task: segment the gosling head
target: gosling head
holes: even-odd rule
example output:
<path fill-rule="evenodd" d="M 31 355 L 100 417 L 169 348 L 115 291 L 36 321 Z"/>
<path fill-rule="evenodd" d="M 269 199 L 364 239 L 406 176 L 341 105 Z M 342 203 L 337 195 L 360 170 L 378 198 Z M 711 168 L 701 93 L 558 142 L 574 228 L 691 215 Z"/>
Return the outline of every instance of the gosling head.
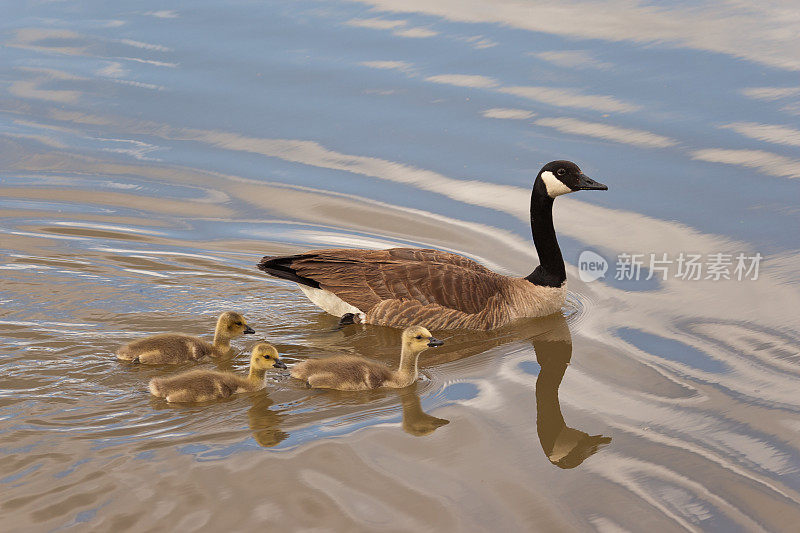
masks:
<path fill-rule="evenodd" d="M 272 368 L 285 369 L 287 368 L 286 364 L 280 360 L 280 356 L 275 347 L 268 343 L 263 342 L 253 346 L 250 363 L 251 367 L 258 370 L 267 370 Z"/>
<path fill-rule="evenodd" d="M 552 198 L 565 194 L 581 190 L 608 190 L 607 186 L 593 180 L 584 174 L 576 164 L 570 161 L 558 160 L 546 164 L 540 171 L 534 184 L 534 192 Z"/>
<path fill-rule="evenodd" d="M 402 335 L 403 345 L 405 348 L 417 353 L 421 352 L 430 347 L 437 347 L 443 345 L 444 342 L 433 337 L 427 329 L 421 326 L 412 326 L 404 330 Z"/>
<path fill-rule="evenodd" d="M 255 330 L 248 326 L 244 318 L 241 314 L 232 311 L 228 311 L 221 314 L 218 320 L 217 327 L 217 331 L 221 332 L 226 338 L 233 338 L 245 334 L 254 334 Z"/>

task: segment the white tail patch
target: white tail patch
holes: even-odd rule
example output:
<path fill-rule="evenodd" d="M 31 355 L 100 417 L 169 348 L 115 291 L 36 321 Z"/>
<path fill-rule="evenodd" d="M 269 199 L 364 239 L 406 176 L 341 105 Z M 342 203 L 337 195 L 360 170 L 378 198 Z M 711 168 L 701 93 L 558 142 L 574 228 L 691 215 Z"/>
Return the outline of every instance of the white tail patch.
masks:
<path fill-rule="evenodd" d="M 352 313 L 359 316 L 363 322 L 365 315 L 361 310 L 349 304 L 331 292 L 323 289 L 313 288 L 299 283 L 299 287 L 309 299 L 309 300 L 329 314 L 339 317 L 347 313 Z"/>
<path fill-rule="evenodd" d="M 542 179 L 545 184 L 548 195 L 552 198 L 565 194 L 573 192 L 571 189 L 562 182 L 550 171 L 546 171 L 541 174 Z"/>

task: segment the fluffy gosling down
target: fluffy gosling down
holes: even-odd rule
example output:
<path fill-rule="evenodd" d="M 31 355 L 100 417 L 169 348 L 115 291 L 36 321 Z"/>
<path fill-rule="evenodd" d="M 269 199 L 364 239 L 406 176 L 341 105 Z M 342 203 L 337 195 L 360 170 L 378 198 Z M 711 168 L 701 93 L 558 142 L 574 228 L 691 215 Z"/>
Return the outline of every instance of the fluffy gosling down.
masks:
<path fill-rule="evenodd" d="M 403 388 L 412 384 L 418 379 L 418 361 L 420 353 L 430 347 L 442 346 L 443 341 L 434 338 L 426 328 L 419 326 L 412 326 L 404 330 L 402 336 L 402 348 L 398 370 L 394 371 L 379 362 L 356 356 L 336 356 L 304 361 L 292 367 L 291 377 L 305 381 L 309 387 L 343 390 L 367 390 L 381 387 L 394 388 Z"/>
<path fill-rule="evenodd" d="M 209 343 L 197 337 L 180 334 L 164 334 L 152 336 L 130 342 L 117 350 L 116 355 L 119 360 L 145 364 L 174 364 L 201 359 L 205 357 L 227 357 L 231 351 L 230 343 L 232 339 L 244 334 L 254 334 L 255 332 L 246 322 L 241 314 L 230 311 L 221 314 L 217 322 L 213 343 Z"/>
<path fill-rule="evenodd" d="M 265 387 L 265 372 L 272 368 L 287 369 L 286 365 L 282 362 L 276 349 L 268 343 L 259 343 L 253 348 L 250 360 L 249 374 L 245 377 L 231 372 L 226 372 L 203 369 L 191 370 L 171 377 L 153 378 L 149 383 L 149 390 L 155 396 L 163 398 L 172 403 L 196 403 L 227 398 L 236 393 L 257 391 Z"/>

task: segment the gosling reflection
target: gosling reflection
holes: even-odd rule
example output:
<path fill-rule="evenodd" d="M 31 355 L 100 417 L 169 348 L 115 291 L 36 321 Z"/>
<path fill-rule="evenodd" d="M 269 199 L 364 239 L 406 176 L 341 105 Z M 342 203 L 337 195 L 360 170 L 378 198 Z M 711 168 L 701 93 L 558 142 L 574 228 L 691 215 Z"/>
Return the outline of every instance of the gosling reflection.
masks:
<path fill-rule="evenodd" d="M 435 417 L 424 412 L 421 405 L 421 399 L 417 390 L 417 383 L 410 386 L 398 390 L 402 408 L 402 427 L 405 432 L 414 436 L 425 436 L 432 433 L 441 426 L 449 424 L 449 420 Z"/>
<path fill-rule="evenodd" d="M 270 410 L 270 406 L 274 403 L 265 391 L 259 391 L 261 392 L 250 397 L 253 404 L 247 413 L 248 423 L 255 441 L 262 447 L 274 447 L 287 438 L 289 434 L 279 428 L 286 415 L 278 411 Z"/>
<path fill-rule="evenodd" d="M 612 438 L 599 435 L 591 435 L 566 425 L 561 410 L 558 394 L 559 388 L 571 358 L 572 352 L 571 336 L 565 319 L 560 315 L 554 321 L 554 329 L 531 339 L 540 368 L 535 387 L 537 417 L 536 421 L 537 431 L 543 451 L 553 465 L 566 469 L 575 468 L 587 458 L 597 452 L 600 446 L 610 443 Z"/>
<path fill-rule="evenodd" d="M 425 352 L 420 361 L 423 370 L 482 354 L 495 347 L 520 343 L 533 345 L 541 369 L 537 378 L 535 391 L 537 416 L 536 423 L 541 446 L 545 454 L 552 463 L 561 468 L 574 468 L 611 441 L 610 437 L 589 434 L 568 426 L 563 418 L 558 395 L 561 382 L 571 359 L 572 343 L 568 322 L 560 312 L 544 317 L 526 320 L 493 331 L 441 332 L 445 344 L 434 351 Z M 342 338 L 357 353 L 370 357 L 392 360 L 400 337 L 400 331 L 389 328 L 347 326 L 335 329 L 328 320 L 329 333 L 315 340 L 329 351 L 341 350 Z M 449 421 L 428 415 L 422 411 L 416 383 L 407 388 L 397 390 L 403 409 L 403 430 L 414 435 L 428 435 Z M 472 364 L 473 369 L 484 365 L 488 368 L 496 363 L 489 358 L 484 358 Z M 358 396 L 367 404 L 373 397 Z"/>

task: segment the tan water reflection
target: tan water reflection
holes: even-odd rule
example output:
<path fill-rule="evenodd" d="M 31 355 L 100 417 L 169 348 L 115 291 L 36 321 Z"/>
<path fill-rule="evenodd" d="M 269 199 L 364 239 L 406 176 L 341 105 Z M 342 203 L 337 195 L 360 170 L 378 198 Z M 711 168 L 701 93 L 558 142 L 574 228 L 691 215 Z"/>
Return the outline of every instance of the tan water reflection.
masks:
<path fill-rule="evenodd" d="M 411 386 L 398 391 L 402 405 L 402 427 L 405 432 L 415 436 L 425 436 L 431 434 L 438 428 L 447 424 L 451 421 L 427 414 L 422 409 L 420 398 L 417 392 L 417 384 Z"/>
<path fill-rule="evenodd" d="M 553 318 L 556 323 L 554 330 L 532 340 L 538 362 L 541 368 L 536 381 L 536 393 L 537 431 L 542 448 L 550 461 L 560 468 L 574 468 L 579 465 L 587 458 L 597 452 L 600 446 L 610 443 L 612 439 L 601 435 L 591 435 L 566 425 L 562 412 L 558 396 L 558 390 L 572 357 L 572 342 L 566 321 L 561 315 Z"/>
<path fill-rule="evenodd" d="M 279 428 L 286 415 L 269 409 L 274 403 L 269 397 L 267 391 L 259 391 L 259 393 L 250 398 L 252 405 L 247 411 L 248 423 L 256 442 L 263 447 L 272 447 L 277 445 L 287 438 L 288 434 Z"/>

